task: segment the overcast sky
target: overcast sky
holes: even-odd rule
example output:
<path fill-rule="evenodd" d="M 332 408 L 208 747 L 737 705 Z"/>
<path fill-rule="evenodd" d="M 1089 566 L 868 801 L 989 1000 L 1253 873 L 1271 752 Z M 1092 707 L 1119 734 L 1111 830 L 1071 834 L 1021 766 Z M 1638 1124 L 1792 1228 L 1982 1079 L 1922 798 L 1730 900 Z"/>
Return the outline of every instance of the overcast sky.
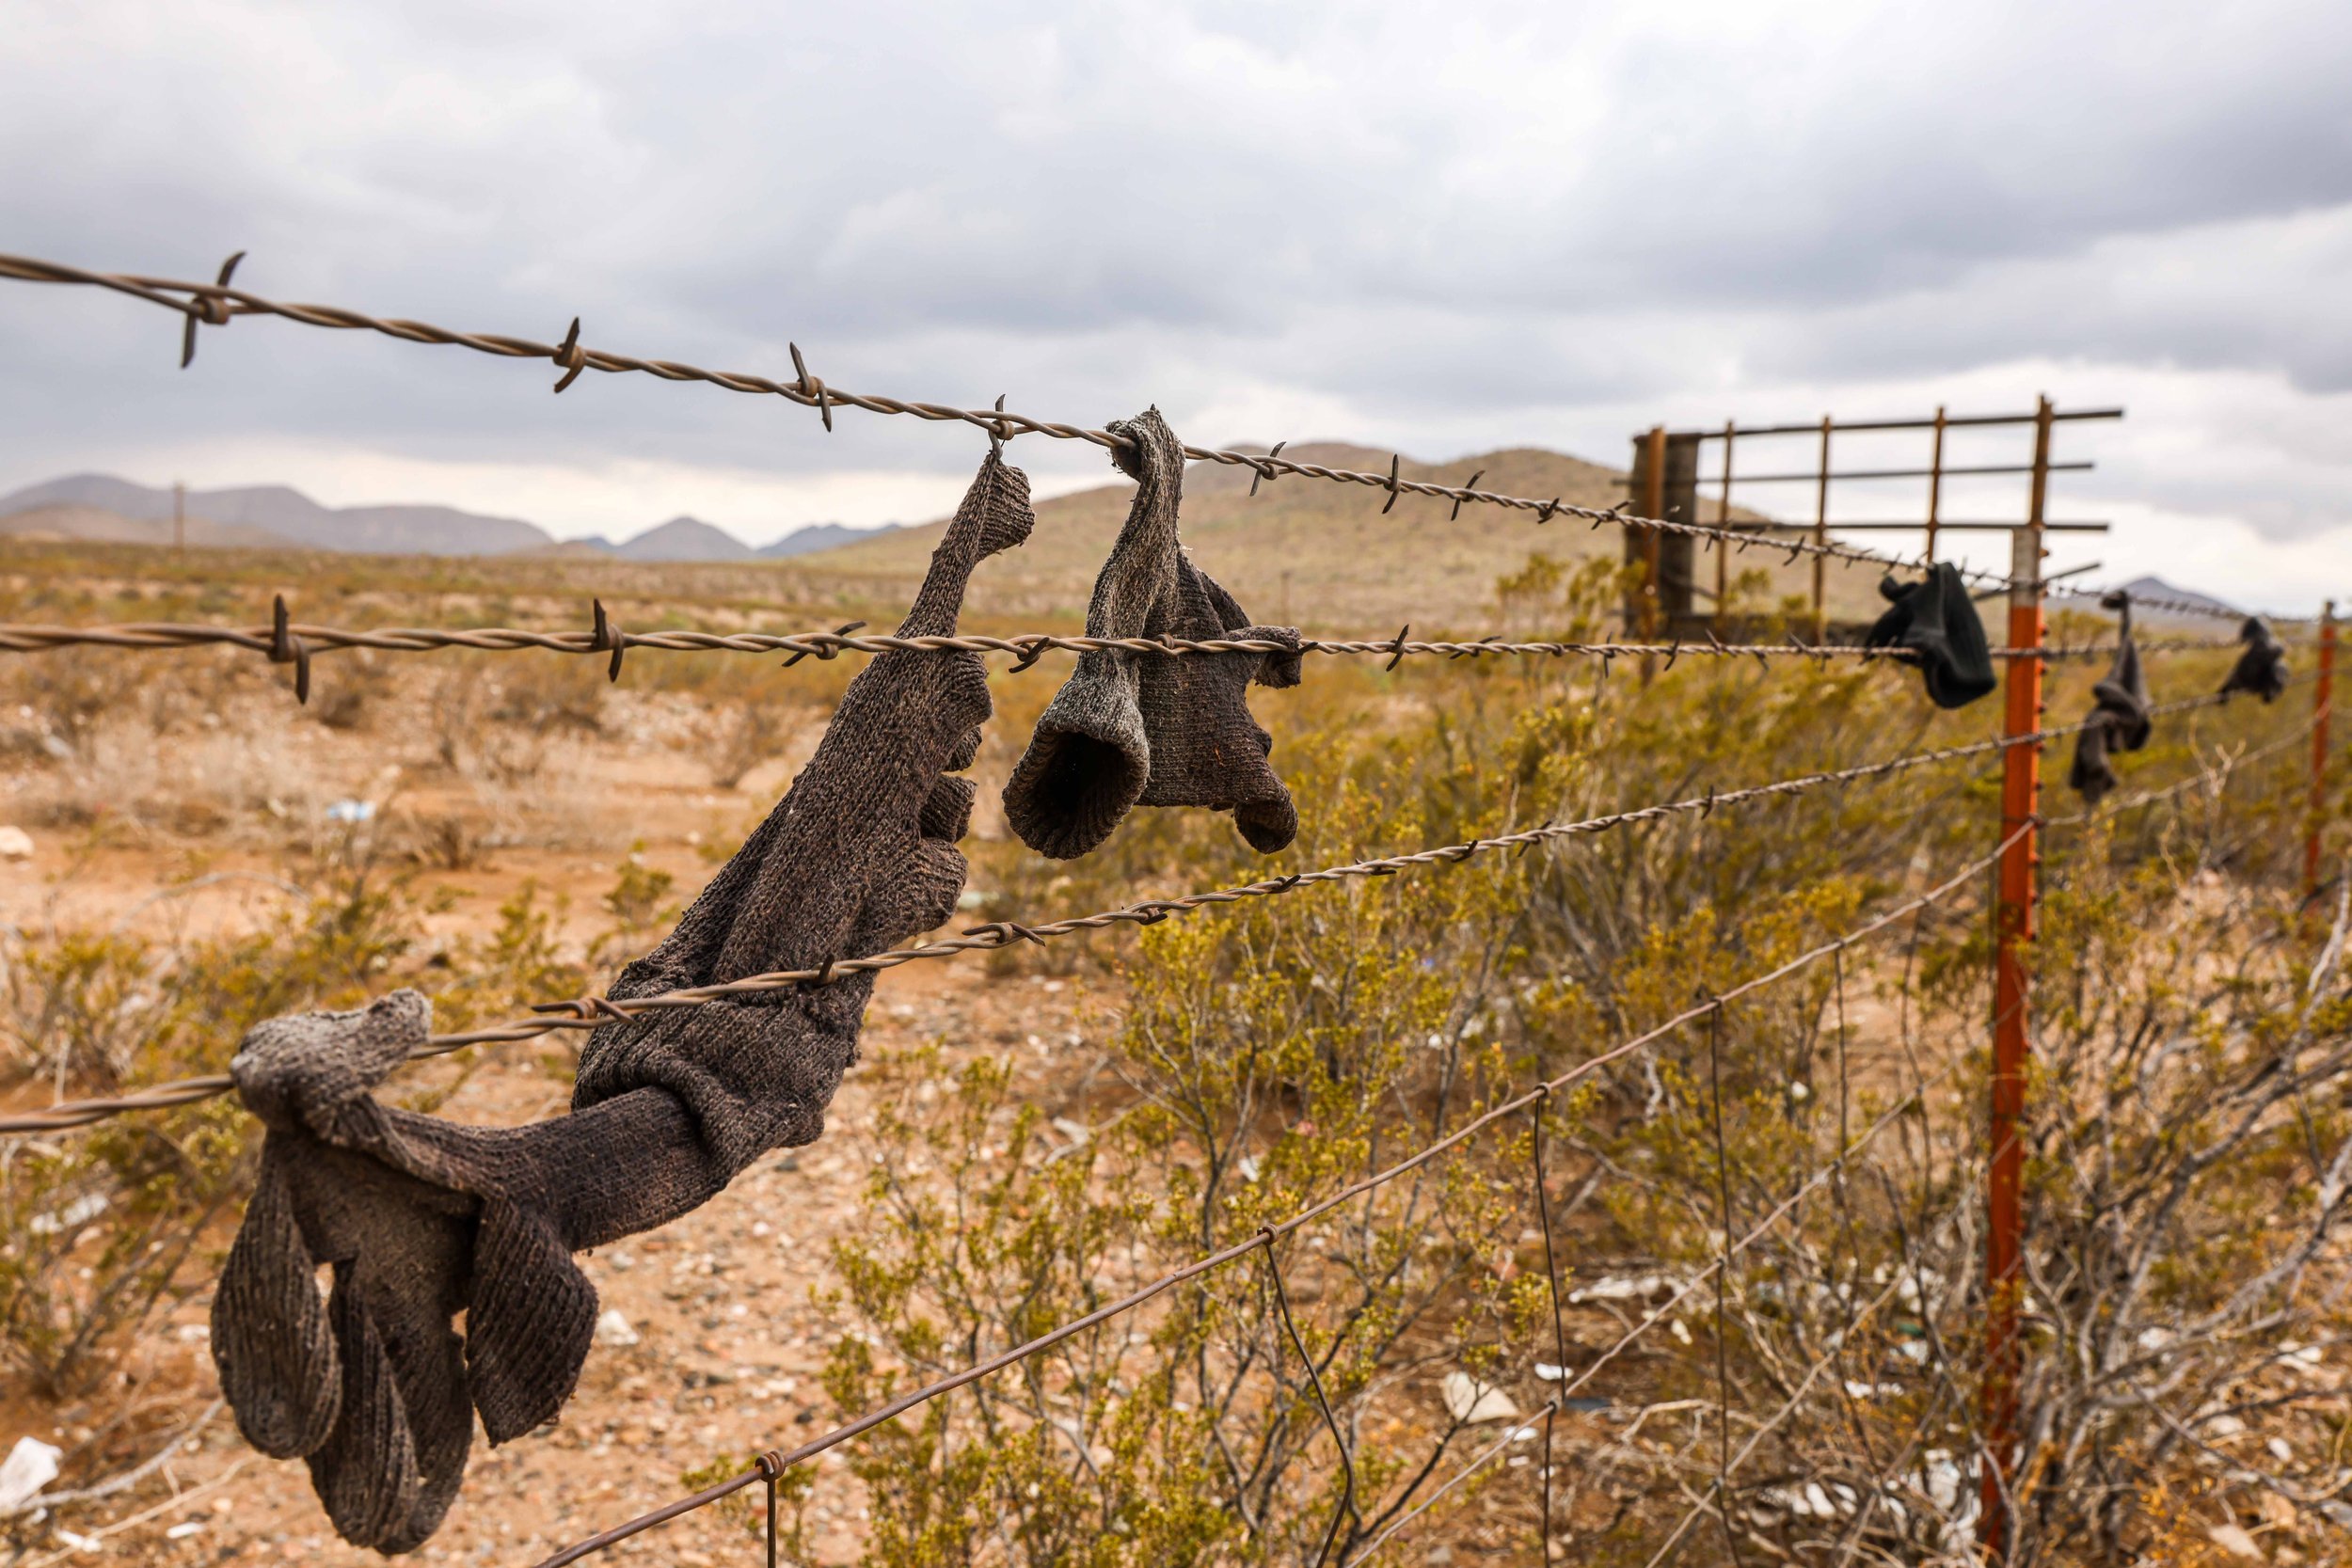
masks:
<path fill-rule="evenodd" d="M 593 346 L 783 376 L 796 340 L 820 375 L 848 388 L 1096 424 L 1156 403 L 1192 441 L 1348 438 L 1433 461 L 1531 443 L 1619 464 L 1637 427 L 2014 410 L 2035 398 L 2129 407 L 2122 424 L 2068 429 L 2060 451 L 2100 467 L 2058 481 L 2054 511 L 2120 525 L 2063 554 L 2289 610 L 2352 586 L 2352 6 L 2314 4 L 1705 5 L 1237 4 L 883 6 L 416 3 L 358 6 L 16 0 L 0 33 L 0 248 L 110 270 L 207 277 L 232 249 L 250 251 L 238 280 L 262 293 L 553 341 L 577 313 Z M 809 521 L 920 520 L 950 506 L 983 441 L 971 430 L 843 413 L 834 435 L 781 401 L 595 373 L 557 399 L 547 366 L 248 320 L 206 336 L 194 369 L 177 371 L 177 321 L 118 295 L 0 283 L 0 490 L 86 468 L 154 483 L 293 483 L 330 504 L 431 499 L 617 537 L 687 512 L 760 542 Z M 1092 448 L 1025 439 L 1014 450 L 1048 489 L 1109 478 Z M 1907 515 L 1921 504 L 1917 486 L 1852 487 L 1843 515 Z M 1947 512 L 2017 514 L 2017 488 L 1959 493 Z M 2016 433 L 1953 449 L 1962 462 L 2016 459 Z M 1851 458 L 1880 467 L 1921 453 L 1855 439 Z M 1754 471 L 1809 459 L 1798 445 L 1741 458 Z"/>

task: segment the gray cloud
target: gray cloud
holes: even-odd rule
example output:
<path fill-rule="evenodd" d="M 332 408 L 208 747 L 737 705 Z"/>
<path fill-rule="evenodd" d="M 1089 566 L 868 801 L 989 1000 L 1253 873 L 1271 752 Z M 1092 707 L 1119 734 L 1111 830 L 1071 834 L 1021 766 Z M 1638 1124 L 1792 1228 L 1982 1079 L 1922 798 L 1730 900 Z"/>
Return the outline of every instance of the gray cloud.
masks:
<path fill-rule="evenodd" d="M 2176 439 L 2131 448 L 2150 499 L 2228 513 L 2282 538 L 2320 527 L 2352 470 L 2340 443 L 2304 434 L 2267 474 L 2226 476 L 2163 453 L 2248 453 L 2226 429 L 2252 396 L 2276 429 L 2325 427 L 2352 378 L 2352 15 L 2328 4 L 1913 6 L 1508 8 L 1430 5 L 882 8 L 430 4 L 340 9 L 192 0 L 180 5 L 29 6 L 0 40 L 0 246 L 110 267 L 199 275 L 240 247 L 254 288 L 552 340 L 577 312 L 594 343 L 777 374 L 794 339 L 840 384 L 1098 422 L 1155 400 L 1181 420 L 1228 419 L 1276 434 L 1386 439 L 1425 455 L 1516 442 L 1580 443 L 1602 458 L 1650 418 L 1801 418 L 1820 406 L 1924 406 L 2004 367 L 2084 387 L 2159 385 Z M 893 421 L 845 419 L 833 437 L 774 402 L 599 376 L 553 400 L 544 369 L 250 322 L 210 335 L 194 372 L 171 371 L 174 323 L 124 301 L 0 287 L 0 481 L 43 478 L 67 454 L 278 438 L 429 463 L 596 467 L 620 460 L 770 473 L 953 472 L 972 445 Z M 1047 455 L 1047 471 L 1092 475 L 1092 453 Z"/>

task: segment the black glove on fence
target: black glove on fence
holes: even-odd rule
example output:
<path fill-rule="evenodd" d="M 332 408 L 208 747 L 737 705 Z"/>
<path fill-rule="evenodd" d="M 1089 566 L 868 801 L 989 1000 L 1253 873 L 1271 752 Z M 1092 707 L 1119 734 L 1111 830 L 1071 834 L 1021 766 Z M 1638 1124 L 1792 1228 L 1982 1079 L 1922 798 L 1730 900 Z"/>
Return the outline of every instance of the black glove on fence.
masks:
<path fill-rule="evenodd" d="M 2246 691 L 2259 695 L 2266 705 L 2284 692 L 2289 680 L 2285 650 L 2260 617 L 2248 616 L 2243 625 L 2238 639 L 2248 646 L 2219 689 L 2224 696 Z"/>
<path fill-rule="evenodd" d="M 2119 591 L 2104 596 L 2102 607 L 2120 611 L 2118 649 L 2108 675 L 2093 687 L 2095 705 L 2085 728 L 2080 731 L 2068 783 L 2092 804 L 2113 789 L 2119 781 L 2109 759 L 2114 752 L 2137 751 L 2146 745 L 2152 733 L 2151 702 L 2132 628 L 2130 596 Z"/>
<path fill-rule="evenodd" d="M 1232 809 L 1243 837 L 1261 853 L 1275 853 L 1295 838 L 1298 820 L 1290 795 L 1266 762 L 1272 737 L 1255 723 L 1245 702 L 1247 685 L 1295 686 L 1301 677 L 1297 652 L 1165 656 L 1096 649 L 1080 655 L 1076 671 L 1046 709 L 1003 795 L 1009 823 L 1027 846 L 1054 859 L 1075 859 L 1100 845 L 1135 804 Z M 1094 587 L 1086 627 L 1089 636 L 1261 639 L 1298 647 L 1295 628 L 1252 626 L 1235 601 L 1182 551 L 1177 531 L 1184 451 L 1155 408 L 1109 428 L 1133 443 L 1112 451 L 1115 463 L 1139 483 L 1128 519 Z"/>
<path fill-rule="evenodd" d="M 428 1034 L 429 1005 L 414 991 L 396 992 L 361 1012 L 271 1020 L 248 1035 L 231 1069 L 246 1102 L 267 1125 L 262 1173 L 215 1298 L 213 1345 L 223 1388 L 249 1442 L 273 1457 L 304 1457 L 338 1533 L 388 1553 L 414 1548 L 437 1528 L 462 1480 L 476 1409 L 494 1445 L 551 1419 L 573 1388 L 592 1338 L 597 1300 L 571 1254 L 662 1224 L 699 1206 L 767 1148 L 813 1141 L 854 1049 L 873 975 L 852 974 L 828 984 L 662 1011 L 601 1026 L 586 1041 L 571 1115 L 515 1130 L 465 1127 L 384 1105 L 370 1093 Z M 653 953 L 626 969 L 612 994 L 623 999 L 872 954 L 945 921 L 952 911 L 967 869 L 953 842 L 964 832 L 973 786 L 946 774 L 970 764 L 991 706 L 977 654 L 900 651 L 882 654 L 851 683 L 812 760 L 776 808 Z M 952 634 L 969 573 L 983 557 L 1025 541 L 1032 522 L 1025 477 L 991 456 L 941 542 L 901 636 Z M 317 1264 L 331 1264 L 334 1287 L 323 1307 L 312 1279 Z"/>
<path fill-rule="evenodd" d="M 1939 562 L 1919 583 L 1904 585 L 1890 575 L 1883 578 L 1879 591 L 1892 605 L 1867 634 L 1865 646 L 1897 648 L 1895 657 L 1921 667 L 1929 698 L 1940 708 L 1957 709 L 1994 690 L 1996 681 L 1982 624 L 1957 567 Z"/>

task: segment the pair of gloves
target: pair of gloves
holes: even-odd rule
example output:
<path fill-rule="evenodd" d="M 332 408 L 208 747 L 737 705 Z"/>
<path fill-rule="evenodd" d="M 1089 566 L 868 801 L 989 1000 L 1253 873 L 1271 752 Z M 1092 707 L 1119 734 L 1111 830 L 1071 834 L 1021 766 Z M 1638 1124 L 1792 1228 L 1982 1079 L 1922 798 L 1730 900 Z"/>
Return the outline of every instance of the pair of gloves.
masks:
<path fill-rule="evenodd" d="M 462 1483 L 476 1414 L 495 1445 L 552 1419 L 574 1387 L 593 1338 L 598 1300 L 573 1254 L 663 1225 L 707 1201 L 766 1150 L 814 1141 L 855 1048 L 874 975 L 856 973 L 821 984 L 613 1019 L 587 1037 L 569 1115 L 517 1129 L 466 1127 L 386 1104 L 373 1092 L 429 1037 L 430 1004 L 415 990 L 396 991 L 362 1010 L 273 1019 L 251 1031 L 230 1067 L 241 1097 L 267 1128 L 258 1181 L 214 1298 L 212 1346 L 222 1387 L 246 1440 L 273 1458 L 303 1457 L 337 1533 L 388 1554 L 414 1549 L 437 1529 Z M 621 1001 L 874 954 L 946 922 L 963 890 L 972 763 L 992 707 L 979 655 L 896 650 L 879 655 L 851 683 L 813 757 L 786 796 L 654 951 L 626 968 L 610 994 Z M 1228 806 L 1261 850 L 1287 845 L 1297 821 L 1241 697 L 1248 680 L 1295 684 L 1296 655 L 1155 656 L 1116 651 L 1084 655 L 1017 769 L 1005 803 L 1025 839 L 1050 855 L 1085 853 L 1136 803 Z M 1246 637 L 1297 643 L 1295 630 L 1249 626 L 1233 600 L 1180 553 L 1175 523 L 1184 451 L 1155 411 L 1124 426 L 1133 443 L 1115 456 L 1139 483 L 1134 510 L 1094 595 L 1088 630 L 1103 636 Z M 984 558 L 1023 543 L 1034 523 L 1025 476 L 992 452 L 943 536 L 900 636 L 953 635 L 970 574 Z"/>

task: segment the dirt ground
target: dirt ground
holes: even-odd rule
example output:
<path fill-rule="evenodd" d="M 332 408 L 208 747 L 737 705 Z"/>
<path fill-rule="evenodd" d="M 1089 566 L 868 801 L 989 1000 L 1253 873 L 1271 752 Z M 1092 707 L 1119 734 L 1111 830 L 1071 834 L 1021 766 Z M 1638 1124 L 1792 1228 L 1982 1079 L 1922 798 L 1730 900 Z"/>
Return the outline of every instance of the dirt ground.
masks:
<path fill-rule="evenodd" d="M 811 1298 L 828 1284 L 827 1244 L 858 1218 L 865 1151 L 856 1133 L 870 1121 L 863 1083 L 853 1068 L 819 1144 L 766 1159 L 710 1204 L 665 1228 L 582 1259 L 604 1306 L 627 1319 L 627 1336 L 601 1335 L 578 1390 L 557 1424 L 493 1452 L 478 1449 L 461 1497 L 438 1534 L 417 1554 L 425 1560 L 526 1562 L 680 1494 L 682 1473 L 765 1448 L 793 1446 L 834 1418 L 815 1376 L 842 1325 Z M 328 1564 L 379 1560 L 332 1536 L 300 1464 L 269 1462 L 246 1449 L 221 1410 L 166 1470 L 179 1496 L 159 1505 L 141 1500 L 94 1530 L 87 1512 L 75 1521 L 96 1544 L 84 1554 L 158 1562 L 307 1560 Z M 1088 1060 L 1073 988 L 1038 976 L 992 977 L 969 963 L 909 966 L 882 976 L 863 1037 L 868 1052 L 944 1039 L 953 1051 L 1009 1053 L 1038 1098 L 1060 1114 Z M 566 1096 L 551 1050 L 501 1047 L 441 1110 L 459 1120 L 509 1124 L 557 1114 Z M 193 1414 L 206 1408 L 212 1378 L 205 1344 L 210 1293 L 202 1291 L 151 1327 L 125 1367 L 136 1386 Z M 692 1565 L 739 1560 L 748 1546 L 740 1520 L 707 1510 L 617 1549 Z M 861 1488 L 833 1462 L 823 1465 L 807 1517 L 819 1560 L 852 1560 L 860 1547 Z M 483 905 L 524 875 L 587 887 L 604 876 L 600 863 L 503 856 L 498 877 L 474 878 Z M 29 1434 L 69 1449 L 91 1435 L 72 1406 L 40 1426 L 21 1400 L 0 1425 L 0 1442 Z M 109 863 L 73 890 L 77 905 L 135 900 L 141 887 L 128 860 Z M 684 870 L 692 854 L 662 856 Z"/>

